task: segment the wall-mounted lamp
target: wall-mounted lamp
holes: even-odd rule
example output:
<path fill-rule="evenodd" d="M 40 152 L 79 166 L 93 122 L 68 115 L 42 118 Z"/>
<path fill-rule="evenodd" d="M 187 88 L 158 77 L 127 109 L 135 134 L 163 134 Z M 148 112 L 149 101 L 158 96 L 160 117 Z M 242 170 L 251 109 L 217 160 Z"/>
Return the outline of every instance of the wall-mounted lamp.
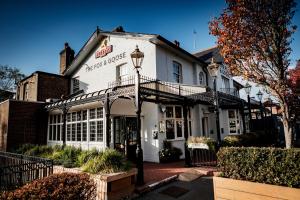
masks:
<path fill-rule="evenodd" d="M 166 111 L 166 106 L 161 104 L 160 103 L 160 108 L 162 113 L 165 113 Z"/>

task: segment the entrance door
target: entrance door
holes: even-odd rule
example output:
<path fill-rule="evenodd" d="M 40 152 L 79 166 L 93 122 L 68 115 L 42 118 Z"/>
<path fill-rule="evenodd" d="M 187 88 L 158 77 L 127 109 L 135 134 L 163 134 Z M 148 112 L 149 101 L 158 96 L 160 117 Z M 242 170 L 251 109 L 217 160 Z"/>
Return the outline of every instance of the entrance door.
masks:
<path fill-rule="evenodd" d="M 137 127 L 136 125 L 137 121 L 136 117 L 129 117 L 119 116 L 121 117 L 116 117 L 114 118 L 114 122 L 115 148 L 124 154 L 129 160 L 134 161 L 136 157 L 136 145 Z"/>

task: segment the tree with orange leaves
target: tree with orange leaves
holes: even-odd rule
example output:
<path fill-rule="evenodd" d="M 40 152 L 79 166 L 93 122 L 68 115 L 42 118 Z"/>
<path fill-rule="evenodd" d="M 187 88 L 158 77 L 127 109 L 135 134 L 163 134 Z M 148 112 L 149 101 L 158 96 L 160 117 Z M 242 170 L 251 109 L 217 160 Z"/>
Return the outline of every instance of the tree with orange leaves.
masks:
<path fill-rule="evenodd" d="M 290 62 L 289 57 L 291 50 L 290 46 L 292 39 L 291 37 L 296 28 L 291 22 L 295 12 L 296 3 L 292 0 L 226 0 L 227 6 L 219 17 L 213 19 L 210 23 L 210 33 L 217 37 L 217 43 L 225 62 L 228 66 L 233 75 L 242 76 L 248 80 L 259 84 L 275 97 L 281 106 L 286 145 L 286 148 L 291 148 L 292 144 L 293 136 L 292 132 L 293 122 L 290 111 L 289 104 L 286 94 L 290 91 L 287 75 Z"/>

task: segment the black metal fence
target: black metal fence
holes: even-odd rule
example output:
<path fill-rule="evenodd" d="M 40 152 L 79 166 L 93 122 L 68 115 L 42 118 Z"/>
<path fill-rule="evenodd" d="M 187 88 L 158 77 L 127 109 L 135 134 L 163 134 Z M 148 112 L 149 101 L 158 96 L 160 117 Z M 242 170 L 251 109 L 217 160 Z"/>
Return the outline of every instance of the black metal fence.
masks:
<path fill-rule="evenodd" d="M 217 166 L 217 159 L 216 152 L 211 150 L 198 148 L 193 148 L 189 149 L 190 153 L 191 161 L 192 166 Z"/>
<path fill-rule="evenodd" d="M 7 152 L 0 152 L 0 191 L 9 190 L 15 189 L 19 187 L 36 179 L 39 179 L 53 174 L 53 161 L 49 159 L 37 158 L 39 157 L 25 156 L 20 154 L 16 154 Z"/>

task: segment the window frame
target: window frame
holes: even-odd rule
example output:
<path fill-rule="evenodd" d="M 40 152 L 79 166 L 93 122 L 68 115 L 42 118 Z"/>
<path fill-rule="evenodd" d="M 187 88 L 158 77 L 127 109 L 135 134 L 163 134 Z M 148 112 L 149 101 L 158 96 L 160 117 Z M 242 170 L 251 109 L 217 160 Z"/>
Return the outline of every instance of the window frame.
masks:
<path fill-rule="evenodd" d="M 179 140 L 183 140 L 184 138 L 184 123 L 183 108 L 182 106 L 174 105 L 166 105 L 166 113 L 165 111 L 163 115 L 165 126 L 166 140 L 170 141 Z M 175 138 L 168 138 L 167 127 L 167 121 L 173 121 L 174 137 Z M 189 108 L 188 113 L 188 135 L 191 136 L 192 136 L 192 127 L 191 112 Z M 178 133 L 177 128 L 178 130 L 177 124 L 178 122 L 181 123 L 181 136 L 178 136 Z M 180 107 L 181 113 L 181 117 L 176 116 L 176 108 L 177 108 Z M 168 108 L 172 108 L 172 116 L 167 116 L 168 114 L 167 112 Z"/>
<path fill-rule="evenodd" d="M 200 86 L 201 85 L 206 85 L 204 84 L 205 80 L 204 72 L 202 71 L 200 71 L 198 75 L 199 81 Z"/>
<path fill-rule="evenodd" d="M 173 69 L 172 67 L 173 72 L 172 73 L 172 77 L 174 81 L 174 82 L 178 83 L 182 83 L 183 81 L 182 65 L 182 64 L 176 61 L 173 61 L 173 67 L 172 65 Z M 179 67 L 176 69 L 175 71 L 175 67 Z"/>
<path fill-rule="evenodd" d="M 79 76 L 72 78 L 72 92 L 73 94 L 79 91 L 80 91 L 80 85 Z"/>
<path fill-rule="evenodd" d="M 104 142 L 104 134 L 105 130 L 104 117 L 104 107 L 97 107 L 83 110 L 68 112 L 66 118 L 66 142 L 74 143 L 75 142 L 79 143 L 86 142 L 90 143 L 97 142 Z M 57 116 L 54 114 L 50 114 L 48 118 L 48 126 L 47 141 L 52 142 L 58 142 L 62 141 L 62 126 L 63 128 L 62 114 L 60 114 L 60 122 L 56 124 L 57 120 L 53 121 L 53 116 Z M 56 140 L 57 136 L 54 139 L 53 134 L 54 132 L 53 127 L 57 128 L 55 125 L 59 124 L 60 130 L 60 140 Z M 90 140 L 91 137 L 90 124 L 95 124 L 95 140 Z M 90 118 L 90 110 L 95 110 L 95 118 Z M 57 134 L 57 130 L 55 128 L 56 132 L 55 133 Z"/>
<path fill-rule="evenodd" d="M 240 122 L 239 111 L 234 109 L 228 109 L 228 115 L 227 113 L 228 119 L 228 121 L 229 133 L 227 134 L 232 135 L 237 135 L 241 134 L 241 126 Z M 234 120 L 235 124 L 235 132 L 231 132 L 230 128 L 231 130 L 230 123 L 231 119 Z M 233 111 L 235 116 L 233 117 L 235 118 L 230 118 L 229 116 L 229 112 L 232 111 Z"/>
<path fill-rule="evenodd" d="M 48 117 L 48 124 L 47 137 L 47 141 L 53 142 L 56 141 L 62 141 L 62 129 L 63 125 L 62 118 L 62 114 L 50 114 Z M 54 135 L 55 133 L 55 138 L 53 137 Z M 58 137 L 59 134 L 59 139 L 57 139 Z M 59 117 L 59 121 L 58 119 Z"/>

